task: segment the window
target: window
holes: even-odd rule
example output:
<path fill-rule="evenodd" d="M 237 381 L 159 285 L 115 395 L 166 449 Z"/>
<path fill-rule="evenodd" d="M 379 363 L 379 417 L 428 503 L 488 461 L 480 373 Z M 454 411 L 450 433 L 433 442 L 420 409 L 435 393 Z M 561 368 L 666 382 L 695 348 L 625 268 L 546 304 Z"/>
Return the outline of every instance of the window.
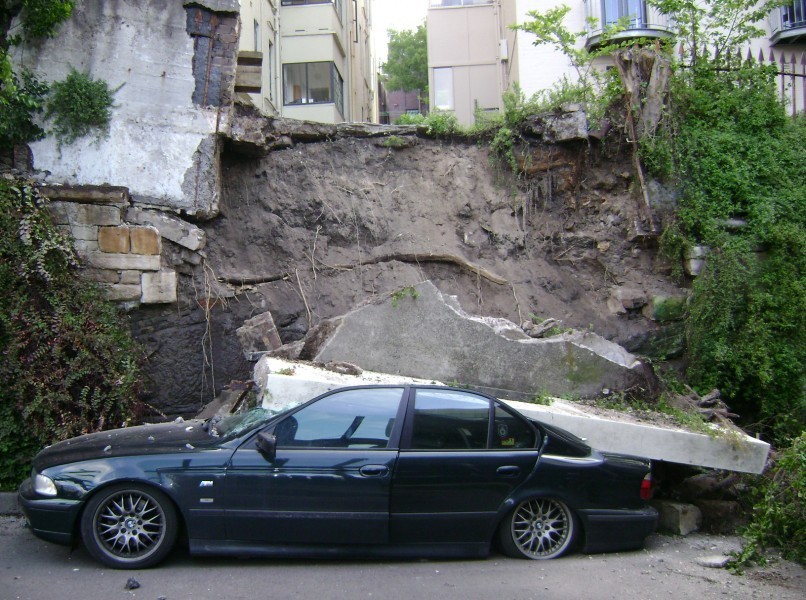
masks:
<path fill-rule="evenodd" d="M 261 52 L 261 42 L 260 25 L 257 20 L 253 20 L 254 44 L 254 52 Z"/>
<path fill-rule="evenodd" d="M 490 402 L 485 398 L 461 392 L 436 390 L 418 390 L 415 399 L 413 428 L 411 445 L 413 449 L 428 450 L 447 450 L 486 449 L 489 426 Z"/>
<path fill-rule="evenodd" d="M 453 91 L 453 76 L 452 68 L 449 67 L 445 68 L 435 68 L 433 71 L 435 108 L 442 110 L 453 110 L 454 106 Z"/>
<path fill-rule="evenodd" d="M 287 64 L 283 65 L 284 89 L 284 104 L 289 105 L 302 104 L 335 103 L 343 115 L 343 80 L 332 62 L 318 62 L 314 63 L 307 63 Z"/>
<path fill-rule="evenodd" d="M 370 390 L 350 390 L 336 393 L 326 397 L 302 409 L 278 423 L 274 430 L 278 447 L 343 448 L 386 448 L 394 425 L 402 393 L 402 388 L 382 388 Z"/>
<path fill-rule="evenodd" d="M 621 18 L 628 18 L 628 28 L 641 28 L 646 26 L 646 6 L 644 0 L 602 0 L 603 4 L 603 12 L 604 16 L 603 20 L 606 25 L 616 25 Z"/>
<path fill-rule="evenodd" d="M 494 0 L 431 0 L 431 7 L 442 7 L 465 6 L 479 5 L 488 4 L 492 4 Z"/>
<path fill-rule="evenodd" d="M 510 448 L 535 448 L 536 436 L 534 429 L 523 419 L 506 411 L 501 406 L 496 406 L 491 448 L 507 449 Z"/>

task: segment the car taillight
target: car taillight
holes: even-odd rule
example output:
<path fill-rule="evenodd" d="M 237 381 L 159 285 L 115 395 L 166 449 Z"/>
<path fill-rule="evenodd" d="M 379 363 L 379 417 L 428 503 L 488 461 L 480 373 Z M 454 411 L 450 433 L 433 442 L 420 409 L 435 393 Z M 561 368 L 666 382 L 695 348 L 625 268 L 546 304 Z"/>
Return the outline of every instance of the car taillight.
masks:
<path fill-rule="evenodd" d="M 650 500 L 652 493 L 652 480 L 651 473 L 647 473 L 643 479 L 641 483 L 640 490 L 640 496 L 642 500 Z"/>

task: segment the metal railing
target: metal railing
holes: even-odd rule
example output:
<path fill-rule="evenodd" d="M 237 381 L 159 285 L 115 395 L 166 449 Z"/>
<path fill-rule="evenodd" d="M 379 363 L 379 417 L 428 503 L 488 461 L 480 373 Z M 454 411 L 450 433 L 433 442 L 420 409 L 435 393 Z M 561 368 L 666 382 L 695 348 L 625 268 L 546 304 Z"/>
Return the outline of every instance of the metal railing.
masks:
<path fill-rule="evenodd" d="M 622 17 L 628 20 L 627 30 L 616 36 L 618 39 L 637 36 L 652 36 L 655 31 L 659 34 L 665 34 L 670 32 L 670 19 L 648 4 L 643 0 L 585 0 L 586 17 L 595 21 L 588 25 L 588 44 L 596 42 L 607 26 L 617 24 Z"/>
<path fill-rule="evenodd" d="M 802 28 L 806 29 L 806 0 L 795 0 L 792 4 L 774 9 L 769 18 L 772 35 L 780 32 L 795 29 Z"/>

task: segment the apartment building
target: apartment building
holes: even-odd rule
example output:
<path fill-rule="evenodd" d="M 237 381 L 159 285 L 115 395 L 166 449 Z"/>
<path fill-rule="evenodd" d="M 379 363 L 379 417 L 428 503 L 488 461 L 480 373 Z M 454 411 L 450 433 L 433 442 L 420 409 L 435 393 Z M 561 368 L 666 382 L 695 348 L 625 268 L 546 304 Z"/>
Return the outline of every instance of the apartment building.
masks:
<path fill-rule="evenodd" d="M 430 101 L 432 107 L 454 111 L 461 124 L 472 125 L 476 111 L 501 109 L 501 94 L 517 82 L 528 97 L 540 90 L 550 88 L 564 77 L 574 79 L 576 75 L 568 59 L 558 51 L 547 45 L 535 46 L 531 34 L 509 30 L 510 25 L 529 21 L 528 11 L 544 11 L 564 3 L 572 8 L 564 22 L 569 31 L 587 31 L 582 43 L 589 49 L 600 43 L 604 27 L 626 17 L 629 21 L 628 29 L 618 35 L 618 39 L 665 38 L 672 34 L 668 17 L 661 14 L 644 0 L 432 0 L 427 16 Z M 806 102 L 806 87 L 802 76 L 804 68 L 803 57 L 806 50 L 806 0 L 795 0 L 792 4 L 774 9 L 765 22 L 759 24 L 766 34 L 742 50 L 769 63 L 771 54 L 784 75 L 780 77 L 782 92 L 794 110 L 803 110 Z M 603 58 L 598 66 L 605 68 L 610 60 Z"/>
<path fill-rule="evenodd" d="M 371 52 L 371 0 L 241 0 L 241 22 L 236 90 L 240 100 L 250 102 L 265 114 L 325 123 L 351 122 L 367 122 L 373 120 L 374 88 Z"/>

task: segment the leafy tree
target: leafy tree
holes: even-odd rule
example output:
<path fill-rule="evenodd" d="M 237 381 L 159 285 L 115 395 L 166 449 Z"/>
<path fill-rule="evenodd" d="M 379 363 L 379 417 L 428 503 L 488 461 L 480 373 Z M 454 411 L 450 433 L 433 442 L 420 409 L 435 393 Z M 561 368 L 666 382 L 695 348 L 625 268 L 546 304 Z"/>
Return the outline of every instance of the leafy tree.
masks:
<path fill-rule="evenodd" d="M 419 25 L 415 31 L 407 30 L 400 31 L 394 30 L 389 30 L 388 59 L 382 68 L 387 78 L 386 89 L 410 91 L 419 90 L 422 95 L 427 96 L 428 90 L 427 35 L 426 25 Z"/>

